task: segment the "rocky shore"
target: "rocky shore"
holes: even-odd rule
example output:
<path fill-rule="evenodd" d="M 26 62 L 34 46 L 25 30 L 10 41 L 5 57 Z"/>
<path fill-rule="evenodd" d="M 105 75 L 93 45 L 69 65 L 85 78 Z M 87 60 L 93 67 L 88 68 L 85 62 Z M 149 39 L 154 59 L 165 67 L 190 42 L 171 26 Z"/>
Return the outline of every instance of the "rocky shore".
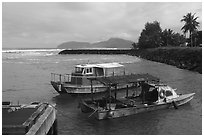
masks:
<path fill-rule="evenodd" d="M 59 53 L 60 54 L 126 54 L 134 56 L 138 56 L 138 57 L 153 61 L 159 62 L 175 66 L 182 69 L 186 69 L 191 71 L 200 72 L 198 73 L 202 74 L 202 48 L 198 47 L 159 47 L 161 48 L 145 49 L 141 50 L 125 49 L 110 49 L 112 50 L 104 49 L 82 49 L 64 50 Z"/>

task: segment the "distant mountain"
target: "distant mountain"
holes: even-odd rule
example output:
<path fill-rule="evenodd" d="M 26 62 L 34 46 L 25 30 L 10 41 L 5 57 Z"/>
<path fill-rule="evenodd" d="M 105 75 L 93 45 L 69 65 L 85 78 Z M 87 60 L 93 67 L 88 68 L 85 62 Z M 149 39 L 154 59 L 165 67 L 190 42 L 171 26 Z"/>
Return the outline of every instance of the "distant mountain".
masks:
<path fill-rule="evenodd" d="M 105 48 L 130 48 L 132 47 L 132 43 L 134 42 L 131 41 L 118 38 L 110 38 L 109 40 L 96 43 L 91 44 L 94 46 L 92 47 Z"/>
<path fill-rule="evenodd" d="M 58 46 L 56 47 L 59 48 L 68 49 L 71 48 L 69 49 L 83 48 L 87 47 L 88 48 L 91 44 L 87 42 L 81 42 L 71 41 L 69 42 L 65 42 L 61 44 Z"/>
<path fill-rule="evenodd" d="M 77 42 L 75 41 L 67 42 L 60 44 L 57 48 L 71 49 L 84 48 L 130 48 L 132 47 L 132 43 L 134 42 L 131 41 L 118 38 L 110 38 L 109 40 L 105 41 L 104 41 L 93 43 L 92 44 L 87 42 Z"/>

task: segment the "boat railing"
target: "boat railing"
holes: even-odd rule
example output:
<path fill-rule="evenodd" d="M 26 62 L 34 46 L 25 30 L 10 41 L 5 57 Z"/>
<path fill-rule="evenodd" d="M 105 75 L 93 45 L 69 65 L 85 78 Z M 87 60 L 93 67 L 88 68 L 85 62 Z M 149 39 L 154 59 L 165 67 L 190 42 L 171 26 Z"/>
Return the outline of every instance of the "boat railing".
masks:
<path fill-rule="evenodd" d="M 82 83 L 83 79 L 94 78 L 105 77 L 103 76 L 76 76 L 69 74 L 63 74 L 51 73 L 51 80 L 52 82 L 63 83 L 73 83 L 77 85 L 80 85 Z"/>
<path fill-rule="evenodd" d="M 65 74 L 63 74 L 51 73 L 51 82 L 54 82 L 60 84 L 66 83 L 65 84 L 82 85 L 90 85 L 90 81 L 89 80 L 91 79 L 107 77 L 112 77 L 110 76 L 95 76 L 81 75 Z M 114 77 L 117 81 L 117 76 L 119 76 L 119 79 L 123 78 L 124 75 L 124 79 L 128 79 L 131 78 L 132 80 L 131 75 L 135 75 L 133 74 L 129 74 L 125 73 L 127 74 L 117 75 L 111 76 Z M 158 81 L 150 80 L 149 82 L 152 84 L 158 84 Z M 92 81 L 96 84 L 101 84 L 100 81 L 99 81 L 95 80 L 97 81 Z M 141 76 L 140 75 L 137 79 L 137 81 L 141 81 L 139 80 Z M 147 77 L 146 74 L 143 76 Z"/>
<path fill-rule="evenodd" d="M 63 74 L 51 73 L 51 81 L 56 82 L 61 82 L 59 83 L 66 82 L 71 82 L 71 74 Z"/>

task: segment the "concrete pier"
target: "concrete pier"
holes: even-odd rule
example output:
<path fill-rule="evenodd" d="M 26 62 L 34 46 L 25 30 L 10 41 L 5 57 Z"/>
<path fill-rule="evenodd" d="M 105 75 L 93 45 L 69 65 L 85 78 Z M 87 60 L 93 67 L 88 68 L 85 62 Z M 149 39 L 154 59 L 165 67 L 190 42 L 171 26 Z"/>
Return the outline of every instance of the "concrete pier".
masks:
<path fill-rule="evenodd" d="M 130 54 L 135 50 L 131 49 L 68 49 L 64 50 L 58 53 L 61 54 Z"/>
<path fill-rule="evenodd" d="M 52 105 L 47 103 L 39 103 L 41 104 L 21 105 L 2 105 L 2 134 L 5 135 L 43 135 L 52 134 L 56 135 L 57 133 L 57 120 L 56 116 L 57 110 L 56 112 L 55 106 Z"/>

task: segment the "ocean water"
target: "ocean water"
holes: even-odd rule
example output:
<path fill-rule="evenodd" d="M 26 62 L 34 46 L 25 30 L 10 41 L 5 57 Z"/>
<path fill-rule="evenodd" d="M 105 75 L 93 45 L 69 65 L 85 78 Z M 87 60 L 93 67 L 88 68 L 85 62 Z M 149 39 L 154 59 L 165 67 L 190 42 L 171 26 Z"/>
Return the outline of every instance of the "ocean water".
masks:
<path fill-rule="evenodd" d="M 198 73 L 180 69 L 173 66 L 166 65 L 161 63 L 153 62 L 141 59 L 136 57 L 124 55 L 58 55 L 59 49 L 23 49 L 19 50 L 2 50 L 2 101 L 10 101 L 14 104 L 18 103 L 29 103 L 33 101 L 39 101 L 55 103 L 58 111 L 57 117 L 58 119 L 58 130 L 59 134 L 74 135 L 122 135 L 191 135 L 193 134 L 198 135 L 202 134 L 202 75 Z M 86 63 L 109 63 L 112 62 L 117 62 L 125 65 L 126 71 L 132 73 L 148 73 L 160 78 L 161 80 L 174 88 L 177 88 L 177 92 L 184 94 L 194 92 L 196 93 L 194 99 L 189 103 L 176 109 L 168 109 L 133 115 L 131 116 L 114 119 L 99 121 L 93 118 L 88 118 L 89 114 L 83 113 L 77 108 L 79 97 L 67 95 L 59 95 L 52 87 L 50 83 L 50 75 L 52 72 L 57 73 L 62 73 L 64 74 L 72 72 L 74 65 Z"/>

